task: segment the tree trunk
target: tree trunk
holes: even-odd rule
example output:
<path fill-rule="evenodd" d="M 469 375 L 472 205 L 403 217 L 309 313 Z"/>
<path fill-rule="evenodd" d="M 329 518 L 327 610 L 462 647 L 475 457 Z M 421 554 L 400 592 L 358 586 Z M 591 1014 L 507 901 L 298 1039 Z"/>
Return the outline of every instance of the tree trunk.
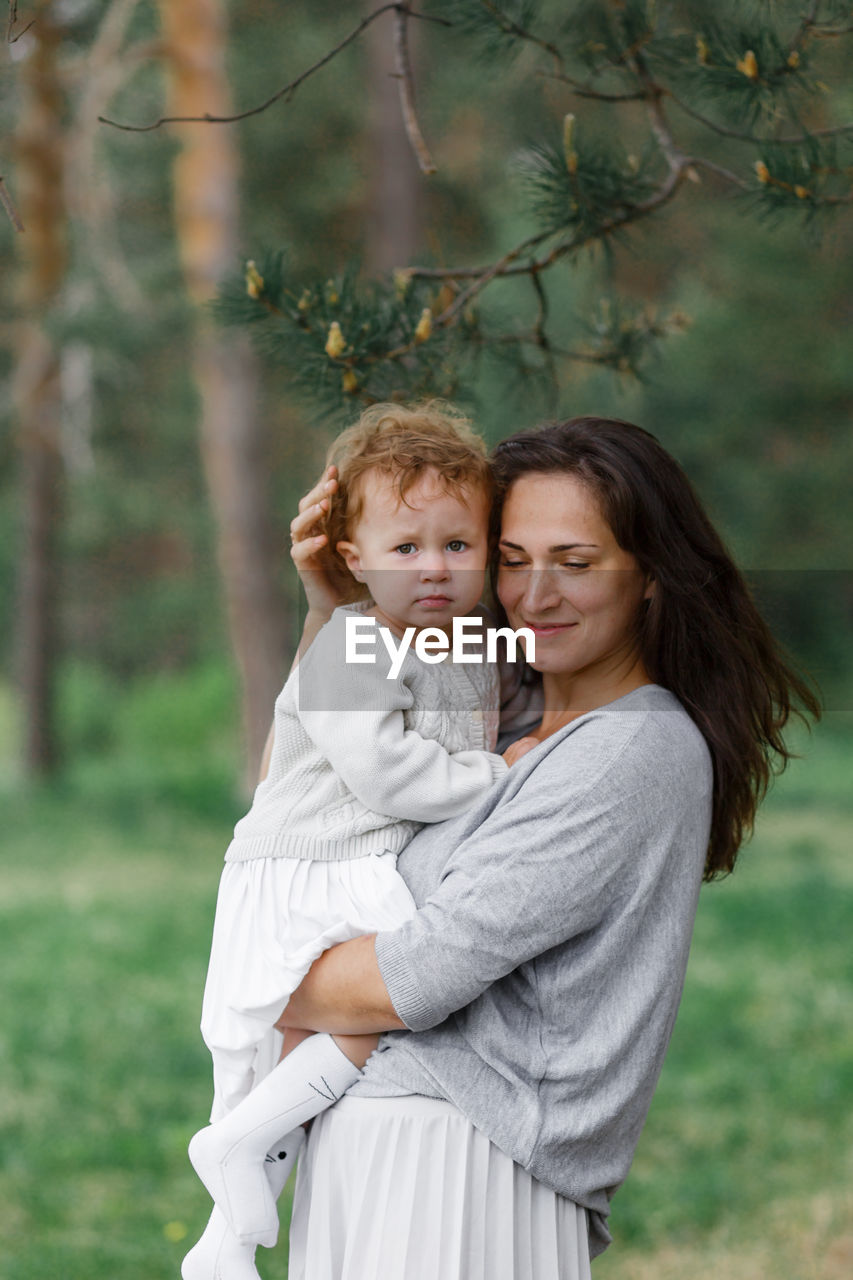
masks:
<path fill-rule="evenodd" d="M 17 635 L 25 724 L 24 764 L 29 776 L 48 776 L 58 760 L 54 705 L 55 666 L 59 647 L 57 544 L 61 519 L 63 471 L 60 448 L 61 399 L 58 354 L 45 328 L 43 318 L 60 291 L 66 270 L 65 209 L 63 190 L 63 106 L 56 66 L 60 35 L 49 3 L 38 4 L 30 34 L 31 50 L 20 66 L 20 124 L 16 133 L 16 197 L 25 232 L 17 238 L 23 257 L 21 300 L 25 318 L 19 329 L 14 387 L 22 468 L 23 533 Z"/>
<path fill-rule="evenodd" d="M 368 64 L 369 103 L 368 170 L 370 176 L 366 217 L 365 269 L 370 274 L 385 273 L 411 262 L 416 251 L 420 251 L 423 227 L 423 181 L 406 134 L 400 107 L 398 82 L 396 77 L 392 20 L 394 15 L 390 13 L 371 24 L 365 33 Z M 413 60 L 416 52 L 415 41 L 417 23 L 409 23 L 409 39 Z"/>
<path fill-rule="evenodd" d="M 248 751 L 248 782 L 255 781 L 275 698 L 283 679 L 288 631 L 284 602 L 277 580 L 277 563 L 269 520 L 263 433 L 257 409 L 257 371 L 246 338 L 217 329 L 199 308 L 194 343 L 193 367 L 201 401 L 201 450 L 218 535 L 218 557 L 223 581 L 232 646 L 242 679 L 244 724 Z M 183 145 L 173 167 L 176 228 L 188 291 L 199 307 L 212 297 L 223 274 L 235 265 L 238 248 L 238 163 L 232 127 L 202 124 L 173 126 Z M 170 80 L 170 115 L 226 114 L 232 109 L 224 65 L 226 37 L 224 8 L 220 0 L 159 0 Z"/>

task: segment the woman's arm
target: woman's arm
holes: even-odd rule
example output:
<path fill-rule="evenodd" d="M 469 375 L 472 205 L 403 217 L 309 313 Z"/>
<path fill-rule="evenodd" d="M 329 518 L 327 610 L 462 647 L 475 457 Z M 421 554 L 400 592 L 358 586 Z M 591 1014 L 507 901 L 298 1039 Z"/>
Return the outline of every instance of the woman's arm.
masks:
<path fill-rule="evenodd" d="M 629 846 L 630 815 L 604 801 L 600 820 L 589 825 L 573 803 L 562 767 L 557 778 L 551 760 L 545 758 L 532 773 L 519 793 L 499 807 L 454 851 L 437 889 L 408 922 L 395 930 L 354 939 L 329 949 L 318 959 L 290 1000 L 280 1024 L 341 1034 L 372 1032 L 406 1027 L 415 1031 L 429 1028 L 477 998 L 489 986 L 536 955 L 595 924 L 612 890 L 610 881 Z M 609 827 L 607 856 L 589 856 L 585 845 L 599 843 L 590 828 Z"/>
<path fill-rule="evenodd" d="M 293 995 L 278 1024 L 282 1030 L 288 1026 L 340 1034 L 364 1034 L 404 1028 L 404 1024 L 396 1013 L 377 962 L 374 935 L 364 935 L 330 948 L 317 959 Z M 538 744 L 534 738 L 524 738 L 510 746 L 503 756 L 510 766 Z"/>
<path fill-rule="evenodd" d="M 586 819 L 567 779 L 565 753 L 552 751 L 532 770 L 521 788 L 497 807 L 453 854 L 434 893 L 406 924 L 379 937 L 360 937 L 330 949 L 316 962 L 284 1012 L 286 1024 L 341 1033 L 433 1026 L 477 997 L 488 986 L 534 956 L 594 924 L 608 897 L 608 881 L 630 846 L 629 833 L 633 813 L 610 803 L 606 786 L 594 820 Z M 583 845 L 595 844 L 602 827 L 607 833 L 608 857 L 590 857 Z"/>
<path fill-rule="evenodd" d="M 511 787 L 484 822 L 464 840 L 445 863 L 436 889 L 410 920 L 397 929 L 343 944 L 324 955 L 287 1012 L 287 1019 L 324 1030 L 357 1032 L 397 1028 L 426 1030 L 473 1001 L 492 984 L 531 959 L 596 927 L 615 901 L 644 883 L 666 881 L 668 861 L 696 856 L 697 889 L 705 849 L 712 777 L 706 748 L 691 725 L 696 740 L 684 738 L 683 712 L 673 717 L 601 717 L 539 759 L 518 765 L 522 786 Z M 438 839 L 438 828 L 415 839 Z"/>
<path fill-rule="evenodd" d="M 298 503 L 298 514 L 291 523 L 291 556 L 305 591 L 308 609 L 299 643 L 291 667 L 291 672 L 340 602 L 338 587 L 329 571 L 328 562 L 323 559 L 329 538 L 318 530 L 328 509 L 331 496 L 337 488 L 336 468 L 330 465 L 315 486 Z M 263 781 L 268 776 L 274 739 L 274 724 L 268 734 L 260 764 L 258 782 Z"/>
<path fill-rule="evenodd" d="M 363 1034 L 403 1028 L 404 1024 L 396 1015 L 376 960 L 375 935 L 366 935 L 334 946 L 318 958 L 293 994 L 278 1024 L 280 1030 L 288 1026 L 340 1034 Z"/>

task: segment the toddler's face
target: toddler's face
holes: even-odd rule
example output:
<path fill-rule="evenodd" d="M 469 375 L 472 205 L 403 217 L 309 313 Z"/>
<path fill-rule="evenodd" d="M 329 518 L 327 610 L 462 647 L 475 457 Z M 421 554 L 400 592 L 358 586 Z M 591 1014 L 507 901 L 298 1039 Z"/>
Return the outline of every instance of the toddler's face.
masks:
<path fill-rule="evenodd" d="M 364 508 L 349 540 L 336 545 L 357 580 L 366 584 L 376 604 L 374 616 L 400 634 L 407 626 L 448 628 L 454 617 L 471 614 L 482 596 L 487 559 L 489 503 L 479 487 L 466 488 L 460 498 L 446 490 L 437 471 L 430 467 L 408 491 L 401 503 L 391 477 L 370 471 L 361 481 L 365 486 Z"/>

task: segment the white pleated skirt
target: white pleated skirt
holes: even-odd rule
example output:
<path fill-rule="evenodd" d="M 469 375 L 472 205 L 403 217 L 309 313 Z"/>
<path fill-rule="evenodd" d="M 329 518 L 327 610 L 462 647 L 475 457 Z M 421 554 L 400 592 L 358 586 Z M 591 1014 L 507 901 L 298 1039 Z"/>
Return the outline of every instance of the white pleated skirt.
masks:
<path fill-rule="evenodd" d="M 411 917 L 416 906 L 396 866 L 396 854 L 388 853 L 337 862 L 278 857 L 226 863 L 220 881 L 200 1029 L 213 1058 L 214 1096 L 212 1122 L 232 1109 L 277 1062 L 282 1040 L 274 1027 L 289 998 L 315 959 L 327 948 L 356 936 L 397 927 Z"/>
<path fill-rule="evenodd" d="M 290 1236 L 289 1280 L 590 1280 L 587 1219 L 584 1209 L 541 1184 L 490 1142 L 450 1103 L 418 1096 L 378 1099 L 346 1096 L 315 1120 L 299 1161 Z"/>

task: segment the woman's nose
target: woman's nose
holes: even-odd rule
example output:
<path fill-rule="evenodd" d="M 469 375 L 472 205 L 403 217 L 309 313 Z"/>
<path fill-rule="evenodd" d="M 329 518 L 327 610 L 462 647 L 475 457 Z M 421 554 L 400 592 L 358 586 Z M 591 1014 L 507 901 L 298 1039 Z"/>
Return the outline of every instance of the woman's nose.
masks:
<path fill-rule="evenodd" d="M 526 576 L 525 587 L 522 599 L 522 607 L 526 615 L 530 616 L 556 606 L 560 601 L 560 595 L 555 575 L 548 569 L 542 570 L 530 570 Z"/>

